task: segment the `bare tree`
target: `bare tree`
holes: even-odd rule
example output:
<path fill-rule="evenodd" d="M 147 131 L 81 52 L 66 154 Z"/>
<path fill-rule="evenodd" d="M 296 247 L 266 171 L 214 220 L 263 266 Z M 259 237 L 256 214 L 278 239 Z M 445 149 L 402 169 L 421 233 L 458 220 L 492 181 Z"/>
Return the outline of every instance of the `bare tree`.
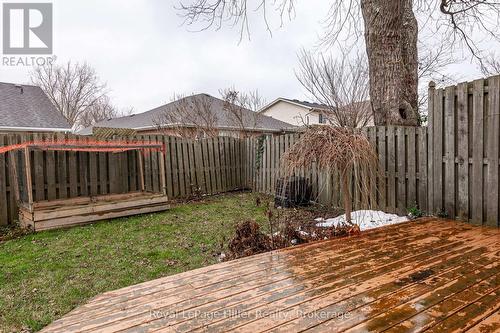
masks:
<path fill-rule="evenodd" d="M 241 137 L 246 137 L 250 135 L 251 130 L 256 129 L 262 116 L 256 111 L 260 110 L 265 105 L 265 101 L 259 94 L 257 90 L 247 93 L 238 91 L 234 88 L 229 88 L 227 89 L 221 89 L 219 92 L 224 102 L 223 108 L 228 118 L 230 126 L 237 129 Z"/>
<path fill-rule="evenodd" d="M 419 123 L 418 107 L 420 103 L 417 97 L 419 73 L 418 41 L 422 42 L 423 38 L 419 35 L 419 27 L 430 31 L 433 36 L 442 36 L 444 44 L 438 54 L 440 59 L 446 59 L 446 55 L 453 54 L 456 49 L 465 47 L 473 57 L 481 61 L 481 53 L 471 36 L 473 31 L 484 31 L 497 41 L 495 33 L 500 15 L 500 3 L 494 1 L 478 0 L 333 0 L 328 19 L 328 29 L 323 39 L 324 43 L 331 45 L 338 43 L 342 34 L 349 36 L 359 36 L 364 33 L 366 47 L 370 69 L 370 94 L 375 116 L 375 123 L 379 125 L 390 124 L 414 125 Z M 417 22 L 417 15 L 422 18 L 421 22 Z M 431 55 L 428 60 L 438 60 Z M 439 66 L 435 62 L 431 67 L 435 68 Z"/>
<path fill-rule="evenodd" d="M 362 207 L 372 207 L 376 204 L 370 200 L 371 185 L 380 176 L 377 171 L 378 167 L 378 156 L 374 148 L 365 136 L 352 129 L 329 126 L 316 126 L 309 127 L 293 146 L 284 153 L 280 160 L 280 168 L 284 175 L 288 177 L 293 176 L 297 170 L 310 168 L 315 164 L 322 170 L 329 174 L 337 173 L 340 177 L 340 184 L 347 223 L 352 224 L 351 213 L 353 205 L 354 193 L 357 193 Z"/>
<path fill-rule="evenodd" d="M 118 112 L 120 116 L 129 116 L 134 114 L 135 112 L 135 111 L 134 107 L 130 107 L 132 106 L 123 108 Z"/>
<path fill-rule="evenodd" d="M 111 104 L 110 98 L 105 95 L 99 99 L 83 113 L 81 115 L 78 124 L 81 127 L 88 127 L 93 125 L 101 121 L 117 117 L 122 114 Z"/>
<path fill-rule="evenodd" d="M 219 135 L 218 124 L 218 118 L 217 113 L 213 104 L 213 98 L 204 94 L 186 96 L 180 95 L 174 96 L 173 103 L 167 104 L 164 109 L 157 118 L 153 121 L 157 129 L 169 135 L 173 135 L 186 138 L 198 139 L 210 137 L 215 137 Z"/>
<path fill-rule="evenodd" d="M 360 127 L 367 126 L 373 120 L 371 106 L 366 102 L 369 98 L 369 88 L 368 65 L 366 57 L 358 52 L 351 58 L 347 49 L 340 47 L 341 56 L 334 58 L 320 53 L 318 57 L 313 57 L 311 53 L 304 50 L 299 53 L 299 68 L 296 72 L 296 76 L 301 84 L 308 92 L 313 100 L 326 106 L 327 108 L 326 114 L 332 124 L 343 127 Z M 418 104 L 419 116 L 422 122 L 426 121 L 427 83 L 432 80 L 443 85 L 449 85 L 454 84 L 460 80 L 460 76 L 446 72 L 446 67 L 458 61 L 456 57 L 449 53 L 444 44 L 440 43 L 433 47 L 421 46 L 418 61 L 419 97 Z"/>
<path fill-rule="evenodd" d="M 485 58 L 483 63 L 481 67 L 481 69 L 484 75 L 487 76 L 499 75 L 500 73 L 500 60 L 493 52 L 492 54 Z"/>
<path fill-rule="evenodd" d="M 492 38 L 499 40 L 496 32 L 500 15 L 500 3 L 493 0 L 416 0 L 331 0 L 331 8 L 327 20 L 327 32 L 323 40 L 324 44 L 334 45 L 351 37 L 358 37 L 364 35 L 369 66 L 370 88 L 370 97 L 376 125 L 392 124 L 415 125 L 419 124 L 418 103 L 418 25 L 416 13 L 428 17 L 426 25 L 434 25 L 435 32 L 446 36 L 449 51 L 454 49 L 453 45 L 464 46 L 476 59 L 481 59 L 481 53 L 471 36 L 473 31 L 486 31 Z M 180 7 L 188 25 L 198 22 L 204 23 L 203 30 L 212 27 L 220 28 L 224 22 L 230 21 L 232 25 L 239 25 L 241 33 L 248 32 L 248 12 L 257 10 L 262 11 L 268 31 L 268 7 L 273 5 L 277 9 L 282 21 L 284 16 L 293 17 L 295 0 L 279 0 L 273 1 L 259 0 L 252 6 L 250 0 L 185 0 Z"/>
<path fill-rule="evenodd" d="M 354 58 L 350 58 L 346 52 L 342 54 L 339 58 L 333 58 L 321 54 L 316 58 L 310 53 L 302 50 L 299 56 L 299 68 L 296 72 L 296 76 L 300 83 L 308 92 L 312 99 L 326 107 L 324 113 L 331 124 L 336 126 L 354 128 L 367 126 L 372 118 L 372 112 L 368 102 L 369 96 L 369 84 L 367 62 L 364 56 L 357 54 Z"/>
<path fill-rule="evenodd" d="M 94 69 L 86 63 L 81 64 L 77 63 L 73 64 L 69 62 L 64 65 L 59 65 L 49 62 L 45 65 L 34 69 L 31 73 L 31 79 L 34 84 L 41 87 L 60 113 L 65 117 L 72 126 L 80 127 L 87 123 L 91 122 L 94 116 L 102 112 L 103 105 L 108 104 L 110 100 L 105 97 L 107 92 L 106 84 L 101 83 Z M 105 113 L 109 111 L 109 104 L 106 110 Z"/>
<path fill-rule="evenodd" d="M 268 6 L 269 0 L 258 0 L 253 8 L 249 5 L 247 0 L 192 0 L 187 3 L 181 1 L 180 5 L 178 8 L 183 14 L 186 24 L 191 25 L 200 21 L 203 23 L 201 30 L 206 30 L 211 28 L 220 29 L 223 23 L 229 22 L 230 25 L 240 27 L 240 42 L 245 34 L 250 38 L 249 19 L 248 12 L 261 11 L 267 31 L 272 35 L 268 17 Z M 294 16 L 295 11 L 294 4 L 295 0 L 273 0 L 273 7 L 278 11 L 282 26 L 285 15 L 290 19 Z"/>
<path fill-rule="evenodd" d="M 424 43 L 422 43 L 419 49 L 418 78 L 419 82 L 418 107 L 420 122 L 422 125 L 427 123 L 428 82 L 433 81 L 441 85 L 446 86 L 455 84 L 462 79 L 461 75 L 454 72 L 447 71 L 448 66 L 462 60 L 451 54 L 444 43 L 438 43 L 435 45 L 430 46 Z"/>

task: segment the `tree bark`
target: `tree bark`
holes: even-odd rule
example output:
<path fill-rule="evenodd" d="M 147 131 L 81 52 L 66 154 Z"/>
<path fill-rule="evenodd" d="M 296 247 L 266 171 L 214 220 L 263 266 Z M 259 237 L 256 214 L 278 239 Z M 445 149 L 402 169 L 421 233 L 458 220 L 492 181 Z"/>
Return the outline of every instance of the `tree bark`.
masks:
<path fill-rule="evenodd" d="M 369 63 L 370 89 L 370 97 L 374 114 L 375 125 L 400 125 L 415 126 L 419 125 L 418 102 L 418 66 L 417 41 L 418 25 L 412 8 L 413 0 L 361 0 L 361 7 L 364 21 L 366 49 Z"/>

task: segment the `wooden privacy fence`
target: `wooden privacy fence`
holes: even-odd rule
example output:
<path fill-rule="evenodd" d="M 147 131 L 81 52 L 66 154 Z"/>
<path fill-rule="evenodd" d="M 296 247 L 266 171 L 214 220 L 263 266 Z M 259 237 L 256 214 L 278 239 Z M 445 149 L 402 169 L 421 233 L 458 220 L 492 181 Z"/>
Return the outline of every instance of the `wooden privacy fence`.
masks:
<path fill-rule="evenodd" d="M 35 201 L 62 199 L 83 196 L 117 193 L 124 193 L 139 190 L 139 175 L 136 156 L 137 152 L 109 153 L 50 151 L 31 151 L 33 197 Z M 128 139 L 142 141 L 164 143 L 166 148 L 165 163 L 167 194 L 170 198 L 186 197 L 195 194 L 215 194 L 245 187 L 246 181 L 244 169 L 246 165 L 242 151 L 244 147 L 243 142 L 234 138 L 224 137 L 195 141 L 172 137 L 171 136 L 138 136 Z M 12 151 L 6 154 L 0 154 L 0 224 L 7 225 L 17 220 L 18 208 L 15 198 L 9 160 Z M 60 134 L 0 134 L 0 147 L 28 141 L 73 140 L 92 140 L 94 138 Z M 153 151 L 146 151 L 144 158 L 144 177 L 146 190 L 156 192 L 160 191 L 160 153 Z M 22 160 L 22 153 L 17 157 Z"/>
<path fill-rule="evenodd" d="M 427 128 L 401 127 L 371 127 L 362 129 L 362 131 L 376 149 L 379 156 L 379 164 L 382 177 L 375 183 L 371 184 L 371 201 L 380 209 L 390 212 L 406 213 L 409 208 L 416 207 L 427 210 L 427 195 L 428 191 L 427 172 Z M 249 185 L 258 191 L 263 193 L 274 194 L 276 181 L 281 176 L 280 167 L 280 159 L 283 153 L 299 138 L 299 134 L 289 134 L 277 137 L 268 137 L 263 140 L 250 139 L 246 141 L 247 149 L 247 159 L 251 165 L 253 172 L 249 173 Z M 326 173 L 313 166 L 310 170 L 297 170 L 297 175 L 307 178 L 312 186 L 312 196 L 315 201 L 328 206 L 342 207 L 342 196 L 339 175 Z M 354 209 L 364 208 L 359 206 L 356 193 L 354 193 Z"/>
<path fill-rule="evenodd" d="M 377 150 L 381 175 L 371 186 L 370 201 L 382 210 L 404 214 L 413 206 L 431 214 L 440 213 L 472 223 L 499 226 L 500 186 L 500 75 L 441 89 L 429 88 L 429 127 L 371 127 L 361 130 Z M 241 139 L 222 137 L 197 141 L 165 136 L 136 136 L 132 139 L 164 143 L 166 147 L 165 162 L 167 193 L 170 198 L 184 197 L 199 193 L 213 194 L 246 187 L 265 193 L 274 194 L 276 181 L 281 176 L 279 162 L 282 155 L 298 138 L 297 133 L 279 136 Z M 136 159 L 128 153 L 33 152 L 33 193 L 35 200 L 44 200 L 89 195 L 128 192 L 138 188 Z M 297 170 L 297 175 L 308 178 L 312 186 L 313 198 L 322 204 L 340 207 L 342 198 L 338 175 L 325 173 L 314 166 L 308 170 Z M 12 193 L 8 160 L 10 154 L 0 155 L 0 224 L 6 224 L 16 219 L 17 207 Z M 151 151 L 145 159 L 146 189 L 159 190 L 159 156 Z M 32 140 L 34 135 L 0 135 L 0 146 Z M 359 210 L 358 195 L 354 193 L 354 208 Z M 48 140 L 52 136 L 44 134 L 37 139 Z M 83 141 L 89 138 L 68 136 Z"/>
<path fill-rule="evenodd" d="M 406 213 L 411 207 L 417 207 L 428 214 L 438 214 L 480 225 L 500 226 L 500 148 L 500 75 L 439 89 L 431 84 L 429 90 L 429 127 L 372 127 L 361 130 L 375 147 L 379 156 L 380 168 L 384 177 L 372 185 L 372 202 L 376 202 L 378 208 L 389 212 Z M 280 176 L 279 167 L 280 156 L 298 139 L 297 135 L 280 136 L 259 141 L 254 139 L 247 140 L 247 158 L 253 171 L 249 173 L 249 184 L 258 191 L 273 194 L 276 180 Z M 321 203 L 333 206 L 341 206 L 341 196 L 338 176 L 326 174 L 313 167 L 309 170 L 298 170 L 298 175 L 308 178 L 312 185 L 314 198 Z"/>
<path fill-rule="evenodd" d="M 431 83 L 429 90 L 429 183 L 429 212 L 434 213 L 442 211 L 452 218 L 493 226 L 499 226 L 499 189 L 500 101 L 500 76 L 481 79 L 468 83 L 464 83 L 436 90 Z"/>

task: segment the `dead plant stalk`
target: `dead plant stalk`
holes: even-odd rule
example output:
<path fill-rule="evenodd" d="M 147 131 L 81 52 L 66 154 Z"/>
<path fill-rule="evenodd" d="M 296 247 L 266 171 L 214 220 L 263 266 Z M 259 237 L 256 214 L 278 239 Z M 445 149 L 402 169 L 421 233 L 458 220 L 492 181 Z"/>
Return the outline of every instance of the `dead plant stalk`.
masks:
<path fill-rule="evenodd" d="M 340 183 L 347 223 L 352 224 L 351 214 L 353 205 L 353 200 L 362 207 L 371 207 L 375 205 L 370 195 L 372 186 L 376 181 L 378 174 L 378 156 L 374 148 L 365 136 L 355 129 L 326 126 L 310 126 L 298 140 L 281 158 L 281 167 L 286 178 L 294 175 L 296 170 L 312 168 L 314 164 L 321 170 L 328 174 L 337 173 L 340 177 Z M 353 192 L 357 195 L 353 199 Z"/>

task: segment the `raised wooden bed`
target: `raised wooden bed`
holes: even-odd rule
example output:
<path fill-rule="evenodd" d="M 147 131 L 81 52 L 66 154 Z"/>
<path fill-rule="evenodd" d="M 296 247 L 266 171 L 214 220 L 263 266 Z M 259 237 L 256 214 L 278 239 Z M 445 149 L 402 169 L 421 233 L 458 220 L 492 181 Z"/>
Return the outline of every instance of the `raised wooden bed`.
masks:
<path fill-rule="evenodd" d="M 164 157 L 165 148 L 163 144 L 147 143 L 113 142 L 67 142 L 36 142 L 26 143 L 9 147 L 5 151 L 24 149 L 24 164 L 19 175 L 15 166 L 19 166 L 14 156 L 11 160 L 13 174 L 13 186 L 18 203 L 20 224 L 35 231 L 68 227 L 85 224 L 101 220 L 168 210 L 167 202 Z M 46 201 L 35 201 L 33 197 L 32 178 L 32 170 L 30 156 L 30 150 L 59 150 L 97 152 L 114 152 L 137 151 L 137 163 L 139 171 L 139 183 L 140 191 L 117 194 L 112 194 L 93 196 L 86 196 Z M 147 192 L 145 188 L 144 163 L 142 152 L 145 150 L 155 150 L 159 152 L 160 176 L 160 193 Z M 25 195 L 21 195 L 21 187 Z"/>
<path fill-rule="evenodd" d="M 169 209 L 168 198 L 162 194 L 149 193 L 145 192 L 134 192 L 125 194 L 107 195 L 92 197 L 82 197 L 70 199 L 53 201 L 43 201 L 33 203 L 31 211 L 29 206 L 25 204 L 20 205 L 19 216 L 20 222 L 23 227 L 30 228 L 36 231 L 76 226 L 102 220 L 127 216 L 163 211 Z"/>

